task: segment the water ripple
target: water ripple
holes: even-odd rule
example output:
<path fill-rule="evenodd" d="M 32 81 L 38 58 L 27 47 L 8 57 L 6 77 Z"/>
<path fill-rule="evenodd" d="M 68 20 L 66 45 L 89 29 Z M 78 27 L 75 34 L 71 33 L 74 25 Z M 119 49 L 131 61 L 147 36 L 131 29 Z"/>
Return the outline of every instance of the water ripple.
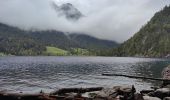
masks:
<path fill-rule="evenodd" d="M 152 85 L 158 85 L 159 83 L 151 81 L 145 80 L 130 79 L 123 77 L 112 77 L 102 76 L 101 73 L 107 72 L 119 74 L 123 74 L 139 76 L 154 77 L 161 77 L 161 72 L 163 68 L 167 66 L 170 62 L 168 59 L 161 59 L 139 58 L 131 58 L 125 57 L 127 58 L 115 57 L 0 57 L 0 91 L 5 90 L 11 92 L 37 92 L 42 89 L 46 91 L 53 91 L 53 90 L 65 87 L 83 87 L 104 86 L 108 86 L 121 85 L 125 84 L 132 85 L 132 84 L 136 85 L 138 89 L 148 88 Z"/>

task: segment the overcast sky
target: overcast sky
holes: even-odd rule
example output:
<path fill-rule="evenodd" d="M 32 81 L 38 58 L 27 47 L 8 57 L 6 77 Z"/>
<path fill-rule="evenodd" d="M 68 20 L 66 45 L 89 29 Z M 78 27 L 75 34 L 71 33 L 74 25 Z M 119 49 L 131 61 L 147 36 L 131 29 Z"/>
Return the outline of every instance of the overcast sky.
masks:
<path fill-rule="evenodd" d="M 142 25 L 146 24 L 154 14 L 156 12 L 162 9 L 165 5 L 169 5 L 170 4 L 170 0 L 0 0 L 0 22 L 1 22 L 15 26 L 17 26 L 23 29 L 38 29 L 42 30 L 53 29 L 66 32 L 76 32 L 83 33 L 98 37 L 99 38 L 105 39 L 114 40 L 118 42 L 122 42 L 126 40 L 132 36 L 140 29 Z M 51 7 L 51 2 L 53 1 L 57 2 L 55 3 L 59 5 L 70 2 L 86 16 L 76 22 L 70 21 L 66 19 L 63 17 L 58 17 L 55 10 Z"/>

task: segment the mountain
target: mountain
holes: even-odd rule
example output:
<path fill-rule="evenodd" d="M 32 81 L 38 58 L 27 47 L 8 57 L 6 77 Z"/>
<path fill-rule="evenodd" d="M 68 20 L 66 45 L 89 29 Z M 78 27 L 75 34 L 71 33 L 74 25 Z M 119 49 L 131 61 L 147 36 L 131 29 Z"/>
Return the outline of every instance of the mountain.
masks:
<path fill-rule="evenodd" d="M 115 55 L 120 56 L 136 56 L 153 57 L 164 57 L 169 55 L 170 53 L 170 7 L 166 6 L 164 9 L 156 13 L 153 17 L 146 25 L 141 28 L 139 32 L 138 32 L 131 38 L 122 44 L 120 47 L 116 49 L 116 51 Z"/>
<path fill-rule="evenodd" d="M 62 6 L 58 6 L 54 1 L 52 4 L 52 6 L 56 12 L 57 12 L 59 16 L 65 16 L 68 20 L 72 20 L 75 21 L 81 18 L 82 16 L 83 18 L 83 14 L 76 8 L 70 3 L 66 3 L 61 5 Z"/>
<path fill-rule="evenodd" d="M 88 35 L 80 34 L 76 34 L 74 33 L 67 35 L 62 32 L 56 31 L 37 31 L 33 32 L 29 32 L 30 37 L 31 37 L 36 40 L 39 41 L 44 44 L 48 46 L 52 46 L 67 50 L 71 48 L 75 48 L 92 49 L 111 49 L 118 46 L 118 43 L 117 43 L 113 41 L 99 39 Z"/>
<path fill-rule="evenodd" d="M 70 34 L 70 36 L 69 34 L 70 38 L 80 45 L 83 47 L 81 48 L 96 49 L 111 49 L 118 46 L 119 44 L 113 41 L 99 39 L 88 35 L 82 34 Z"/>
<path fill-rule="evenodd" d="M 57 31 L 51 30 L 53 31 L 41 31 L 29 32 L 28 35 L 34 39 L 40 42 L 41 43 L 45 44 L 44 45 L 56 47 L 67 50 L 71 48 L 76 48 L 80 47 L 78 44 L 71 39 L 70 40 L 69 36 L 65 35 L 63 32 Z"/>
<path fill-rule="evenodd" d="M 56 47 L 51 49 L 55 50 L 59 50 L 60 49 L 65 50 L 69 52 L 74 52 L 76 55 L 75 50 L 79 50 L 78 52 L 80 52 L 80 50 L 85 51 L 87 52 L 94 51 L 88 54 L 93 55 L 97 52 L 101 50 L 106 50 L 111 49 L 119 44 L 115 43 L 117 42 L 111 41 L 98 39 L 94 37 L 86 35 L 80 34 L 66 34 L 62 32 L 58 31 L 51 30 L 45 31 L 25 31 L 15 27 L 9 26 L 5 24 L 1 24 L 0 22 L 0 53 L 15 55 L 43 55 L 47 50 L 48 49 L 52 47 Z M 81 49 L 76 49 L 76 48 L 80 48 Z M 100 53 L 97 54 L 100 55 Z"/>
<path fill-rule="evenodd" d="M 27 55 L 51 55 L 55 54 L 55 55 L 59 54 L 60 56 L 61 54 L 68 55 L 66 54 L 73 55 L 79 55 L 81 52 L 81 55 L 99 55 L 101 54 L 104 55 L 109 53 L 105 51 L 109 51 L 118 46 L 118 43 L 111 41 L 99 39 L 92 36 L 82 34 L 70 33 L 65 34 L 64 32 L 54 30 L 38 31 L 25 31 L 15 27 L 1 23 L 0 24 L 0 54 L 9 55 L 7 54 L 14 55 L 20 55 L 18 56 Z M 83 17 L 83 14 L 76 8 L 71 4 L 70 3 L 66 3 L 59 6 L 54 2 L 52 2 L 52 7 L 56 12 L 59 16 L 63 16 L 67 19 L 71 21 L 76 21 Z M 57 52 L 60 51 L 60 53 Z"/>
<path fill-rule="evenodd" d="M 45 46 L 37 41 L 28 36 L 29 35 L 23 34 L 26 32 L 24 31 L 23 31 L 15 27 L 11 27 L 7 25 L 3 24 L 0 23 L 0 53 L 15 55 L 38 55 L 42 54 L 42 52 L 46 50 Z"/>

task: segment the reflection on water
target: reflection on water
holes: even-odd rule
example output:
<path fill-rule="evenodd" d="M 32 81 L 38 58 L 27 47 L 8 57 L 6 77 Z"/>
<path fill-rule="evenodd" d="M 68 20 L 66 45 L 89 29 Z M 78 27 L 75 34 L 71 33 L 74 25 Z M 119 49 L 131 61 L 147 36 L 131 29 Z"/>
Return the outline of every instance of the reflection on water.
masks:
<path fill-rule="evenodd" d="M 122 77 L 115 77 L 101 76 L 101 73 L 107 72 L 119 74 L 123 74 L 139 76 L 154 77 L 161 77 L 161 72 L 163 68 L 170 64 L 170 61 L 166 59 L 161 59 L 139 58 L 131 58 L 109 57 L 0 57 L 0 90 L 6 90 L 9 92 L 20 92 L 18 91 L 28 92 L 32 91 L 37 92 L 42 89 L 47 92 L 55 90 L 60 88 L 67 87 L 88 87 L 101 86 L 108 87 L 116 85 L 131 85 L 133 84 L 139 89 L 149 88 L 152 85 L 157 85 L 160 83 L 155 81 L 133 79 Z"/>

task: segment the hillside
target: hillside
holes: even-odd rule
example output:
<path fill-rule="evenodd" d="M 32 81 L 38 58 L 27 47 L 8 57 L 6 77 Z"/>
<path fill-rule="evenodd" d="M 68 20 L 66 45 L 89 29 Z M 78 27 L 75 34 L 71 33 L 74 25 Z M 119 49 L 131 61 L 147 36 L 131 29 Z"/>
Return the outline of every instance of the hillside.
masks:
<path fill-rule="evenodd" d="M 33 32 L 29 32 L 28 35 L 34 39 L 45 45 L 50 46 L 52 46 L 67 50 L 67 49 L 72 48 L 80 47 L 79 45 L 72 40 L 66 35 L 62 32 L 56 31 L 37 31 Z"/>
<path fill-rule="evenodd" d="M 42 54 L 42 52 L 46 50 L 45 46 L 42 45 L 42 44 L 28 36 L 29 35 L 23 34 L 26 32 L 24 31 L 23 31 L 17 28 L 8 26 L 9 25 L 1 24 L 0 25 L 0 53 L 2 53 L 6 55 L 6 54 L 17 55 L 38 55 Z"/>
<path fill-rule="evenodd" d="M 117 49 L 116 50 L 116 54 L 114 55 L 121 56 L 137 56 L 154 57 L 164 57 L 170 54 L 170 7 L 167 7 L 167 5 L 164 9 L 159 12 L 156 13 L 153 17 L 146 25 L 141 28 L 139 32 L 138 32 L 131 38 L 125 42 Z"/>
<path fill-rule="evenodd" d="M 65 50 L 69 53 L 66 54 L 72 55 L 77 54 L 75 55 L 79 55 L 80 52 L 81 54 L 96 55 L 96 52 L 98 52 L 104 49 L 106 52 L 109 47 L 111 49 L 119 44 L 115 43 L 117 42 L 98 39 L 94 37 L 86 35 L 79 35 L 75 34 L 67 35 L 65 33 L 58 31 L 51 30 L 49 31 L 24 31 L 19 29 L 15 27 L 9 26 L 4 24 L 0 24 L 0 52 L 1 54 L 20 55 L 20 56 L 25 55 L 41 55 L 48 54 L 46 55 L 56 54 L 54 55 L 58 54 L 61 55 L 59 53 L 55 53 L 58 51 Z M 88 52 L 92 52 L 90 53 L 82 53 L 85 51 L 84 50 Z M 97 54 L 100 55 L 100 53 Z M 48 53 L 43 53 L 46 52 Z"/>
<path fill-rule="evenodd" d="M 81 45 L 82 48 L 91 49 L 111 49 L 118 46 L 119 44 L 113 41 L 99 39 L 88 35 L 82 34 L 72 34 L 68 35 L 71 36 L 69 37 L 79 45 Z"/>
<path fill-rule="evenodd" d="M 78 34 L 71 34 L 67 35 L 62 32 L 56 31 L 37 31 L 35 32 L 29 32 L 28 35 L 34 39 L 39 41 L 44 44 L 50 46 L 54 46 L 62 49 L 69 50 L 71 48 L 75 48 L 92 49 L 111 49 L 118 46 L 118 43 L 117 43 L 113 41 L 99 39 L 88 35 Z"/>

